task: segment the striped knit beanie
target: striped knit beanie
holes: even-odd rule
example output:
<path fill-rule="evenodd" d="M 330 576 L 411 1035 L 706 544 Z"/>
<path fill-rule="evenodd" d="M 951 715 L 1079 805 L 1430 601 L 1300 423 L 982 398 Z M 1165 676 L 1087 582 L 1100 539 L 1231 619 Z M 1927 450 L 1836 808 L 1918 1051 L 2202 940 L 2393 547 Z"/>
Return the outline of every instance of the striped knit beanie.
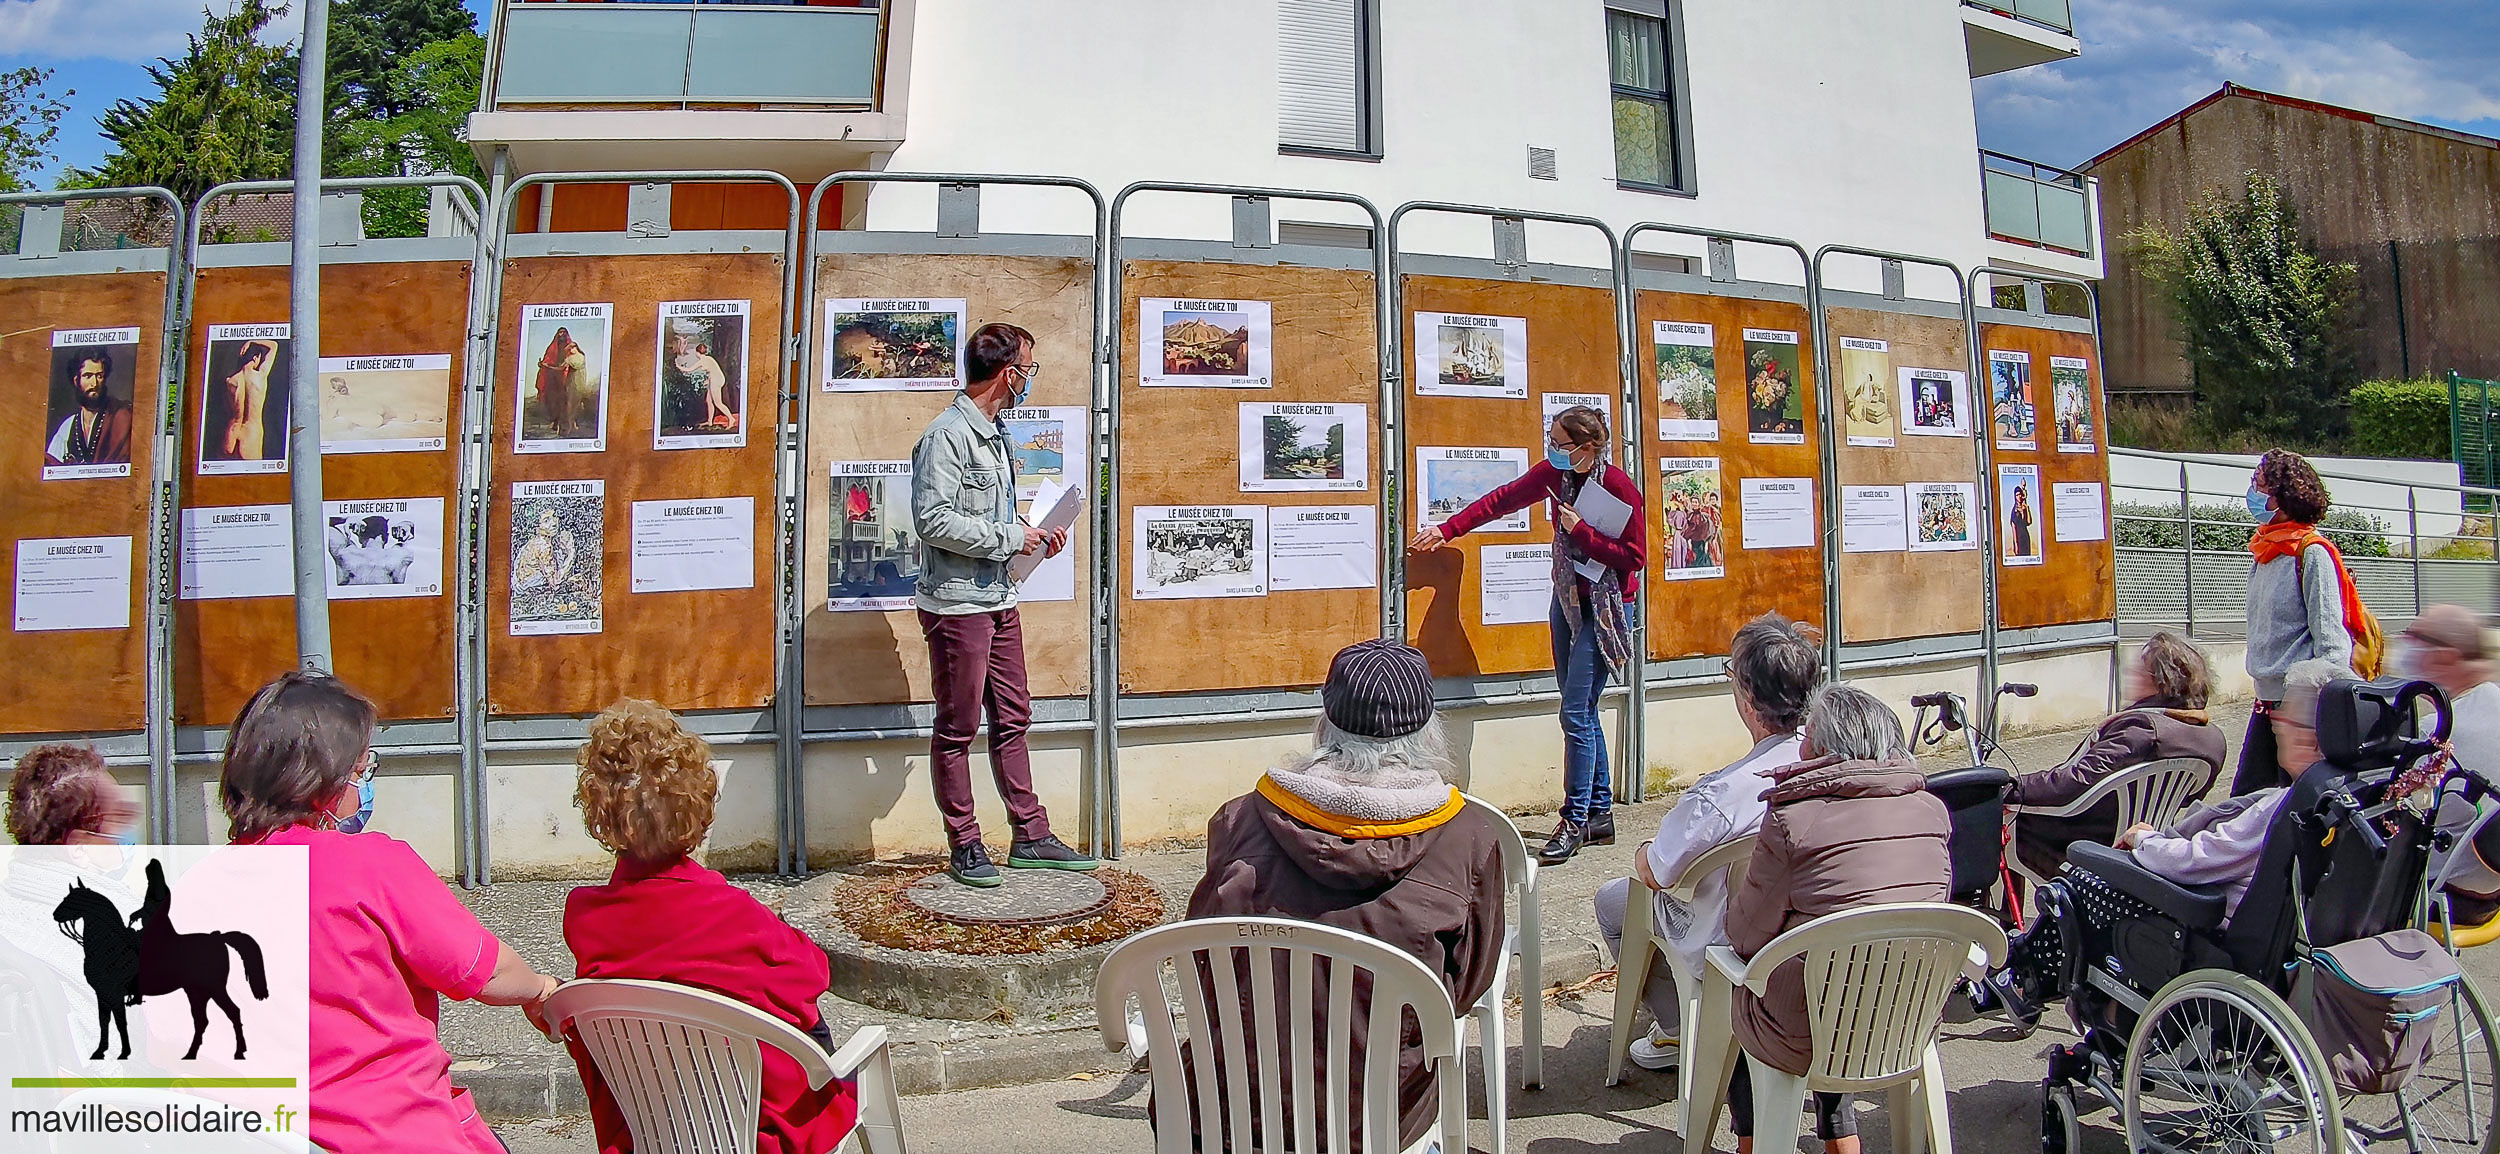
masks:
<path fill-rule="evenodd" d="M 1335 656 L 1321 694 L 1327 719 L 1338 729 L 1350 734 L 1382 740 L 1404 737 L 1423 728 L 1433 716 L 1434 700 L 1431 671 L 1421 652 L 1398 642 L 1375 639 L 1348 646 Z"/>

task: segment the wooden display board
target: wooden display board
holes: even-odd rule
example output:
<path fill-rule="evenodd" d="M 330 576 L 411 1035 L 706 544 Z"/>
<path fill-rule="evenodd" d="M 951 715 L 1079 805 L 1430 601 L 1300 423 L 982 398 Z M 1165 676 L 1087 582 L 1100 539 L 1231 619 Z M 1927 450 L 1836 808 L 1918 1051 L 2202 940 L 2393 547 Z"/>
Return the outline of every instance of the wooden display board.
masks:
<path fill-rule="evenodd" d="M 834 461 L 909 460 L 924 428 L 957 397 L 959 391 L 826 392 L 822 386 L 832 329 L 825 322 L 825 300 L 873 298 L 962 299 L 966 310 L 962 339 L 992 320 L 1019 325 L 1034 333 L 1039 376 L 1026 407 L 1091 407 L 1094 264 L 1086 259 L 1062 257 L 836 253 L 818 259 L 814 339 L 799 386 L 810 413 L 801 509 L 804 700 L 809 705 L 893 704 L 931 701 L 933 694 L 927 650 L 915 609 L 834 611 L 830 607 Z M 1090 687 L 1091 514 L 1070 533 L 1077 579 L 1075 600 L 1023 602 L 1020 606 L 1030 693 L 1037 698 L 1083 696 Z M 1067 482 L 1080 483 L 1095 500 L 1090 434 L 1062 447 Z"/>
<path fill-rule="evenodd" d="M 1934 368 L 1968 375 L 1967 329 L 1961 319 L 1847 307 L 1826 308 L 1831 364 L 1841 365 L 1841 341 L 1851 337 L 1887 341 L 1895 440 L 1891 448 L 1851 446 L 1840 436 L 1838 485 L 1900 485 L 1912 482 L 1952 482 L 1978 484 L 1976 446 L 1966 437 L 1909 436 L 1898 431 L 1908 415 L 1900 411 L 1898 379 L 1901 368 Z M 1979 632 L 1984 614 L 1982 552 L 1975 548 L 1957 551 L 1843 552 L 1840 561 L 1843 642 L 1855 643 Z M 1983 434 L 1987 425 L 1984 382 L 1970 381 L 1971 425 Z M 1977 518 L 1981 498 L 1974 490 L 1970 516 Z M 1912 509 L 1910 532 L 1915 535 L 1917 512 Z"/>
<path fill-rule="evenodd" d="M 1557 392 L 1599 394 L 1618 399 L 1609 415 L 1610 430 L 1622 417 L 1615 298 L 1606 288 L 1409 274 L 1403 280 L 1407 378 L 1406 455 L 1401 467 L 1412 471 L 1417 447 L 1481 447 L 1526 449 L 1530 464 L 1543 456 L 1546 439 L 1540 396 Z M 1487 546 L 1551 544 L 1554 533 L 1541 503 L 1528 511 L 1528 532 L 1475 531 L 1439 551 L 1407 558 L 1409 641 L 1425 653 L 1436 677 L 1552 671 L 1552 644 L 1548 622 L 1493 625 L 1482 624 L 1482 552 Z M 1438 351 L 1420 350 L 1412 334 L 1418 311 L 1523 318 L 1527 340 L 1527 398 L 1514 400 L 1419 395 L 1415 385 Z M 1410 492 L 1407 515 L 1393 539 L 1409 538 L 1419 525 L 1415 510 L 1427 494 Z M 1655 478 L 1643 478 L 1644 492 L 1656 492 Z"/>
<path fill-rule="evenodd" d="M 0 562 L 14 606 L 17 543 L 22 540 L 85 537 L 130 537 L 130 601 L 127 627 L 0 633 L 0 732 L 17 735 L 138 730 L 146 715 L 149 507 L 155 443 L 152 420 L 160 390 L 166 274 L 155 272 L 121 272 L 71 276 L 0 278 L 0 377 L 13 383 L 0 393 L 0 423 L 14 432 L 0 442 Z M 62 384 L 52 342 L 55 329 L 137 328 L 136 352 L 107 379 L 128 380 L 133 404 L 129 477 L 43 480 L 46 443 L 55 431 L 50 400 Z"/>
<path fill-rule="evenodd" d="M 1150 694 L 1318 685 L 1341 647 L 1379 635 L 1378 571 L 1373 587 L 1272 592 L 1259 596 L 1141 600 L 1134 596 L 1138 539 L 1133 510 L 1140 506 L 1377 506 L 1382 456 L 1376 282 L 1369 271 L 1151 260 L 1126 262 L 1123 273 L 1121 351 L 1119 614 L 1121 693 Z M 1148 298 L 1266 301 L 1271 305 L 1273 385 L 1266 388 L 1142 387 L 1140 358 L 1140 302 Z M 1364 404 L 1370 473 L 1360 492 L 1242 492 L 1239 458 L 1240 405 L 1294 402 Z M 1380 548 L 1396 547 L 1402 539 L 1394 526 L 1382 525 Z"/>
<path fill-rule="evenodd" d="M 1775 611 L 1818 628 L 1823 627 L 1825 576 L 1819 540 L 1816 548 L 1742 549 L 1741 482 L 1742 478 L 1811 478 L 1816 488 L 1818 534 L 1824 485 L 1818 430 L 1821 412 L 1808 311 L 1801 303 L 1645 290 L 1636 294 L 1636 363 L 1647 400 L 1641 432 L 1650 499 L 1649 655 L 1658 660 L 1726 653 L 1735 630 L 1760 613 Z M 1663 458 L 1718 458 L 1724 577 L 1670 580 L 1669 510 L 1659 471 Z M 1661 437 L 1660 414 L 1664 403 L 1654 325 L 1660 321 L 1710 325 L 1717 384 L 1718 440 Z M 1794 332 L 1799 337 L 1798 380 L 1804 404 L 1804 440 L 1797 444 L 1754 443 L 1748 427 L 1746 329 Z"/>
<path fill-rule="evenodd" d="M 2039 505 L 2033 527 L 2044 559 L 2040 565 L 2004 565 L 2000 554 L 1998 575 L 1999 625 L 2014 628 L 2107 621 L 2115 618 L 2114 522 L 2109 507 L 2106 412 L 2098 344 L 2093 335 L 2016 325 L 1982 323 L 1980 328 L 1983 365 L 1989 349 L 2028 352 L 2038 425 L 2033 452 L 1995 448 L 1994 462 L 2036 465 L 2040 472 Z M 2087 401 L 2091 418 L 2091 452 L 2064 452 L 2059 450 L 2051 374 L 2051 357 L 2083 359 L 2088 363 Z M 2051 498 L 2054 484 L 2087 482 L 2101 485 L 2101 533 L 2098 541 L 2058 542 Z"/>
<path fill-rule="evenodd" d="M 783 378 L 782 257 L 774 253 L 724 253 L 522 258 L 506 262 L 491 399 L 492 488 L 483 548 L 487 562 L 488 696 L 492 713 L 507 715 L 583 714 L 598 711 L 624 695 L 645 698 L 677 710 L 754 709 L 771 703 L 775 682 L 774 464 L 778 409 L 772 402 Z M 604 480 L 601 622 L 597 633 L 519 636 L 511 634 L 514 571 L 513 486 L 519 481 Z M 655 450 L 653 433 L 662 301 L 741 300 L 749 301 L 746 439 L 744 447 Z M 521 373 L 523 304 L 611 304 L 610 375 L 603 452 L 515 453 L 516 396 L 535 387 L 532 375 Z M 753 499 L 754 578 L 751 587 L 687 592 L 631 593 L 632 508 L 636 501 L 688 500 L 745 496 Z"/>

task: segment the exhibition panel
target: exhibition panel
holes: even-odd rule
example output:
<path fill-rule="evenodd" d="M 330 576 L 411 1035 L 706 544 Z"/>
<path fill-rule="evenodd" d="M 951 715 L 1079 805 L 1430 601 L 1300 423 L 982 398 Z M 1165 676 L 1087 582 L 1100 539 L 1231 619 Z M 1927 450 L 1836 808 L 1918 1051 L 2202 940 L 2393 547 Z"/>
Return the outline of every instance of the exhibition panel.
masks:
<path fill-rule="evenodd" d="M 1840 641 L 1850 644 L 1979 633 L 1984 618 L 1983 505 L 1973 431 L 1985 417 L 1975 413 L 1966 335 L 1958 304 L 1876 298 L 1828 291 L 1823 294 L 1828 361 L 1837 379 L 1835 421 L 1843 421 L 1834 482 L 1840 491 Z"/>
<path fill-rule="evenodd" d="M 1989 370 L 1998 546 L 1997 601 L 2000 627 L 2015 628 L 2107 621 L 2115 618 L 2115 564 L 2109 505 L 2105 413 L 2097 339 L 2087 322 L 2075 318 L 2033 317 L 1979 309 L 1979 351 Z M 2048 327 L 2048 322 L 2071 320 L 2071 327 Z"/>

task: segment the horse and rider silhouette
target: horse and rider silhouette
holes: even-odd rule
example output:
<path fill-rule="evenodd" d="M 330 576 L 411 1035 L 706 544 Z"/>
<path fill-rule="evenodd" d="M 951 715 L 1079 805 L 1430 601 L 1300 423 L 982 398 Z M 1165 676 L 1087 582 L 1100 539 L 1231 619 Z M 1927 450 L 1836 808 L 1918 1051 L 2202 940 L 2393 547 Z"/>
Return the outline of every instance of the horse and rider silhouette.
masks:
<path fill-rule="evenodd" d="M 229 972 L 228 949 L 240 956 L 253 998 L 265 1001 L 269 996 L 259 943 L 242 932 L 178 933 L 169 916 L 172 897 L 161 863 L 151 859 L 146 868 L 148 883 L 141 907 L 127 918 L 131 930 L 112 900 L 76 881 L 52 914 L 61 932 L 84 948 L 84 976 L 97 995 L 99 1043 L 89 1060 L 103 1060 L 114 1029 L 120 1031 L 120 1060 L 132 1056 L 125 1009 L 147 998 L 183 991 L 190 1003 L 194 1034 L 184 1060 L 196 1059 L 208 1024 L 207 1006 L 214 1001 L 234 1025 L 236 1060 L 246 1057 L 245 1035 L 239 1009 L 226 993 Z"/>

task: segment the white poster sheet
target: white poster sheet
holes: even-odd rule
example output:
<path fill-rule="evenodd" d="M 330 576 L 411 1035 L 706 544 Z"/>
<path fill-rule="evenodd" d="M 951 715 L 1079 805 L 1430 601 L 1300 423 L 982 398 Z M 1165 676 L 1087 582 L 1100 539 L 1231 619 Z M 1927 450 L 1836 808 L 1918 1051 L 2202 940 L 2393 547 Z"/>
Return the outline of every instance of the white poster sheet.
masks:
<path fill-rule="evenodd" d="M 1549 429 L 1554 419 L 1561 413 L 1575 407 L 1585 407 L 1595 410 L 1605 422 L 1610 437 L 1620 428 L 1615 419 L 1616 398 L 1609 395 L 1596 393 L 1544 393 L 1539 396 L 1542 415 L 1542 427 Z"/>
<path fill-rule="evenodd" d="M 966 338 L 966 302 L 961 299 L 836 298 L 825 301 L 825 343 L 819 354 L 823 375 L 821 386 L 825 392 L 939 391 L 957 389 L 962 385 L 962 349 Z"/>
<path fill-rule="evenodd" d="M 1277 591 L 1372 588 L 1378 584 L 1379 554 L 1377 509 L 1370 505 L 1334 505 L 1326 506 L 1278 506 L 1269 508 L 1270 589 Z"/>
<path fill-rule="evenodd" d="M 514 482 L 512 492 L 509 634 L 513 636 L 597 634 L 603 632 L 605 533 L 604 479 Z"/>
<path fill-rule="evenodd" d="M 2052 487 L 2052 520 L 2055 540 L 2059 542 L 2098 542 L 2107 535 L 2104 502 L 2104 486 L 2098 482 L 2076 482 L 2072 483 L 2054 483 Z"/>
<path fill-rule="evenodd" d="M 1903 367 L 1898 369 L 1900 404 L 1900 433 L 1909 436 L 1933 436 L 1966 437 L 1971 434 L 1971 407 L 1966 373 L 1958 370 Z"/>
<path fill-rule="evenodd" d="M 1021 602 L 1073 601 L 1076 597 L 1075 534 L 1084 503 L 1083 490 L 1063 487 L 1055 481 L 1045 481 L 1019 509 L 1027 524 L 1043 529 L 1062 528 L 1070 531 L 1070 541 L 1054 555 L 1020 555 L 1011 565 L 1011 574 L 1018 582 L 1018 597 Z"/>
<path fill-rule="evenodd" d="M 754 498 L 742 496 L 634 502 L 631 511 L 631 593 L 650 593 L 753 588 L 755 563 Z"/>
<path fill-rule="evenodd" d="M 2008 566 L 2040 565 L 2045 559 L 2041 544 L 2042 516 L 2047 504 L 2042 498 L 2038 466 L 2027 464 L 2000 464 L 1998 468 L 1998 530 L 2003 563 Z"/>
<path fill-rule="evenodd" d="M 1239 459 L 1241 492 L 1361 491 L 1368 488 L 1368 408 L 1360 404 L 1314 403 L 1244 403 L 1239 406 Z"/>
<path fill-rule="evenodd" d="M 658 353 L 653 400 L 654 449 L 661 450 L 744 447 L 749 394 L 750 302 L 745 300 L 665 301 L 658 305 Z"/>
<path fill-rule="evenodd" d="M 1530 457 L 1526 449 L 1471 447 L 1418 447 L 1417 454 L 1416 501 L 1418 530 L 1442 524 L 1481 496 L 1525 474 Z M 1530 515 L 1526 508 L 1479 526 L 1481 532 L 1524 532 L 1530 529 Z"/>
<path fill-rule="evenodd" d="M 1417 370 L 1416 390 L 1419 395 L 1497 399 L 1523 399 L 1527 397 L 1527 338 L 1524 318 L 1418 311 L 1414 323 Z"/>
<path fill-rule="evenodd" d="M 1744 328 L 1744 395 L 1749 443 L 1799 445 L 1805 444 L 1806 416 L 1806 388 L 1803 383 L 1800 338 L 1796 331 Z"/>
<path fill-rule="evenodd" d="M 1147 298 L 1141 301 L 1139 365 L 1141 387 L 1272 388 L 1273 331 L 1270 302 L 1253 300 Z"/>
<path fill-rule="evenodd" d="M 452 355 L 447 353 L 386 356 L 323 357 L 319 359 L 321 448 L 323 455 L 440 451 L 447 447 L 449 408 L 452 392 Z"/>
<path fill-rule="evenodd" d="M 610 303 L 522 305 L 518 384 L 515 390 L 515 453 L 603 452 L 611 387 L 613 307 Z"/>
<path fill-rule="evenodd" d="M 129 628 L 131 617 L 132 537 L 126 536 L 41 539 L 29 538 L 16 542 L 12 615 L 14 632 L 33 632 Z"/>
<path fill-rule="evenodd" d="M 1547 622 L 1553 593 L 1551 544 L 1486 546 L 1479 552 L 1481 624 L 1489 626 Z"/>
<path fill-rule="evenodd" d="M 291 401 L 294 349 L 290 324 L 207 325 L 200 426 L 198 476 L 285 473 L 289 448 L 288 417 Z"/>
<path fill-rule="evenodd" d="M 1088 441 L 1088 410 L 1080 405 L 1004 409 L 998 416 L 1015 463 L 1018 498 L 1030 501 L 1046 481 L 1063 486 L 1084 480 Z M 1070 474 L 1072 450 L 1075 473 Z"/>
<path fill-rule="evenodd" d="M 1840 405 L 1845 422 L 1846 442 L 1849 446 L 1889 448 L 1895 446 L 1895 419 L 1890 399 L 1893 384 L 1887 340 L 1841 336 L 1839 343 Z"/>
<path fill-rule="evenodd" d="M 1228 506 L 1135 506 L 1134 511 L 1133 598 L 1140 600 L 1251 597 L 1266 595 L 1269 584 L 1269 524 L 1266 506 L 1236 505 Z"/>
<path fill-rule="evenodd" d="M 1911 552 L 1937 552 L 1977 549 L 1976 526 L 1976 485 L 1972 483 L 1948 482 L 1915 482 L 1906 485 L 1913 528 L 1909 548 Z"/>
<path fill-rule="evenodd" d="M 1843 553 L 1901 552 L 1908 548 L 1906 491 L 1901 485 L 1844 486 L 1842 505 Z"/>
<path fill-rule="evenodd" d="M 200 600 L 290 596 L 294 593 L 290 507 L 282 504 L 248 506 L 186 508 L 182 510 L 178 570 L 178 596 L 185 600 Z"/>
<path fill-rule="evenodd" d="M 1817 541 L 1814 479 L 1810 478 L 1748 478 L 1740 478 L 1740 518 L 1742 547 L 1748 550 L 1816 547 Z"/>
<path fill-rule="evenodd" d="M 441 497 L 324 501 L 325 539 L 325 570 L 331 600 L 373 599 L 441 596 L 443 591 L 444 501 Z"/>
<path fill-rule="evenodd" d="M 2049 358 L 2054 420 L 2058 452 L 2088 454 L 2097 451 L 2097 436 L 2094 422 L 2089 360 L 2084 358 L 2053 356 Z"/>
<path fill-rule="evenodd" d="M 1661 458 L 1661 498 L 1666 558 L 1660 577 L 1672 581 L 1725 576 L 1725 514 L 1720 459 L 1715 457 Z"/>
<path fill-rule="evenodd" d="M 1659 384 L 1659 439 L 1667 441 L 1715 441 L 1719 440 L 1718 393 L 1713 326 L 1707 322 L 1653 321 L 1652 340 Z"/>
<path fill-rule="evenodd" d="M 908 460 L 831 461 L 828 509 L 829 573 L 828 610 L 838 612 L 912 609 L 921 565 L 921 548 L 911 502 L 912 462 Z"/>
<path fill-rule="evenodd" d="M 2036 448 L 2038 410 L 2036 405 L 2030 353 L 2026 352 L 1990 349 L 1988 353 L 1992 421 L 1998 449 L 2030 452 Z"/>
<path fill-rule="evenodd" d="M 131 475 L 132 443 L 144 422 L 135 409 L 139 327 L 120 328 L 55 330 L 52 334 L 51 372 L 44 425 L 42 480 L 125 478 Z"/>

